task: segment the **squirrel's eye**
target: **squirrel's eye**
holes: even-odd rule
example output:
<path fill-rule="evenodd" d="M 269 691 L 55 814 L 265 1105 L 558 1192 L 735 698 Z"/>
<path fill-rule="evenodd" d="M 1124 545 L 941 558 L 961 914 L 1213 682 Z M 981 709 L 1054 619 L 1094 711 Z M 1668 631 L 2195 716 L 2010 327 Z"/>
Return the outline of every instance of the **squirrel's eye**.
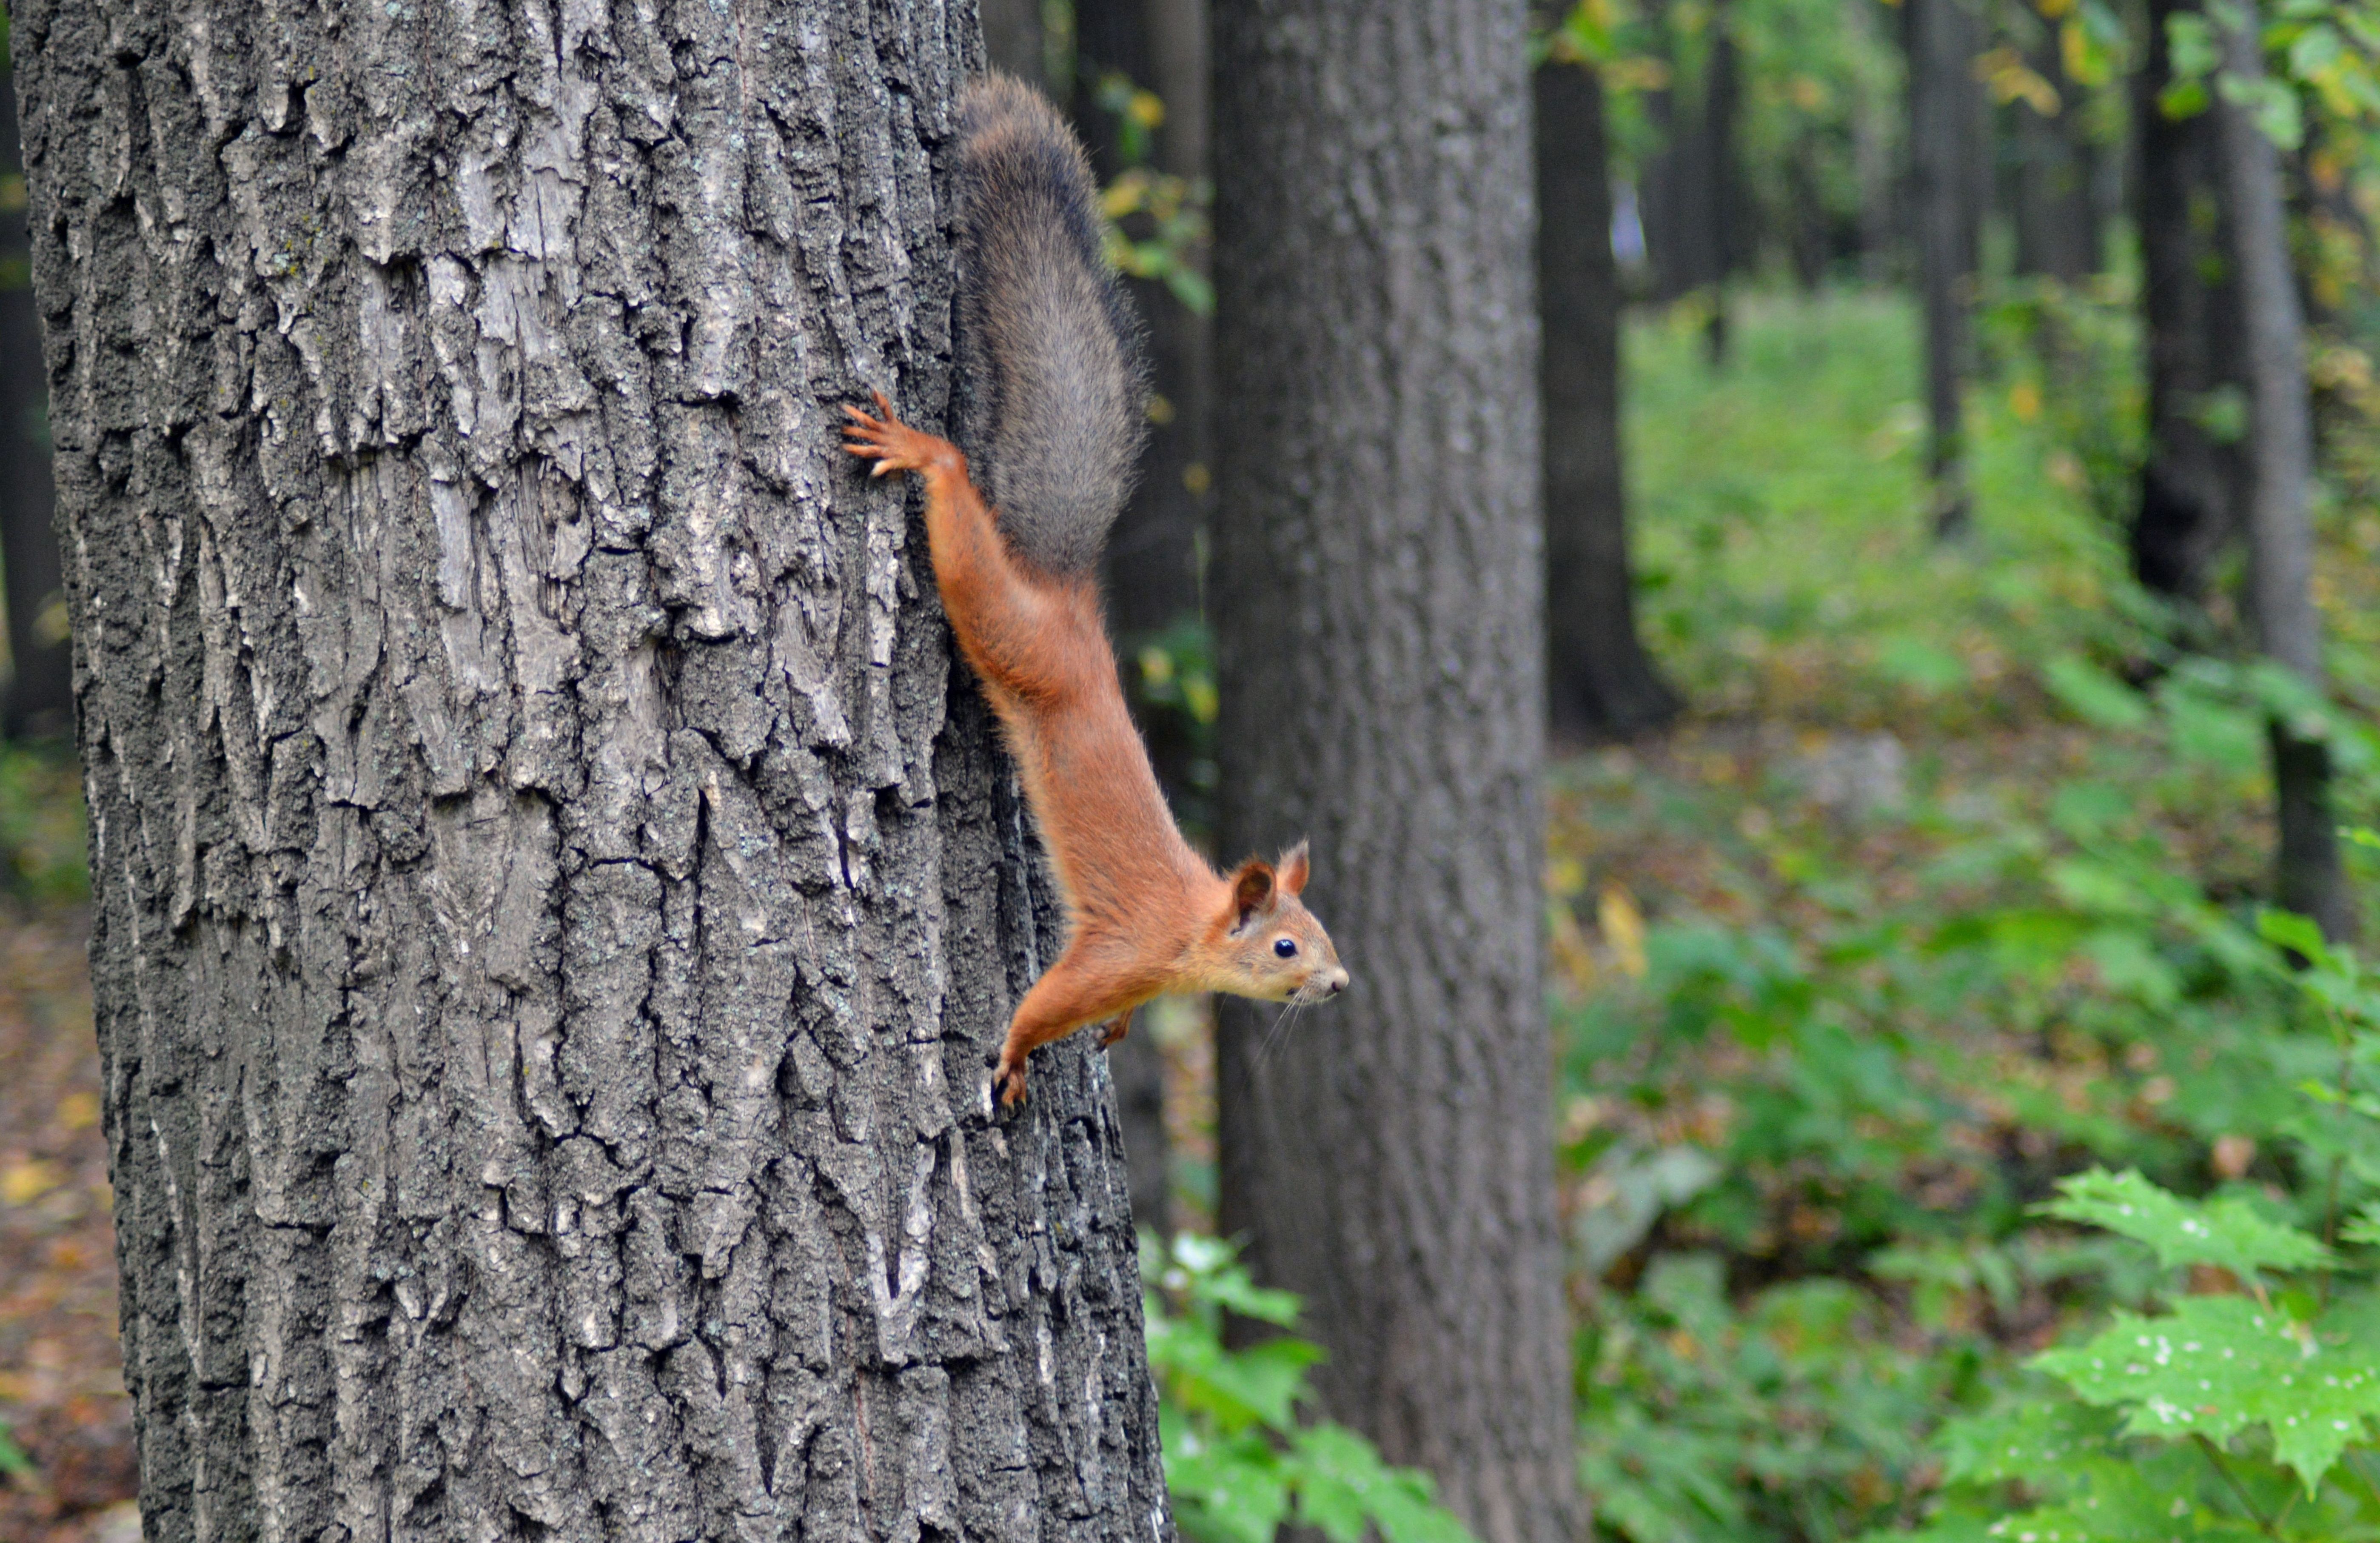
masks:
<path fill-rule="evenodd" d="M 1274 945 L 1274 952 L 1279 958 L 1287 959 L 1296 956 L 1298 950 L 1297 944 L 1293 940 L 1285 937 L 1277 940 Z"/>

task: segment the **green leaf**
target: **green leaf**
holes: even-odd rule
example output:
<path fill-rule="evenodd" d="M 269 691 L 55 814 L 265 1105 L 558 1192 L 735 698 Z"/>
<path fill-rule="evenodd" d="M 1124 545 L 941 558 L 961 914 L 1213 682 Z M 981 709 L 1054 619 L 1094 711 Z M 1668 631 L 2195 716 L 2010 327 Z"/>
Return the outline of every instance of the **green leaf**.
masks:
<path fill-rule="evenodd" d="M 1168 1397 L 1186 1411 L 1208 1416 L 1220 1432 L 1232 1435 L 1258 1425 L 1281 1433 L 1294 1428 L 1294 1403 L 1305 1392 L 1305 1369 L 1323 1358 L 1320 1350 L 1307 1342 L 1283 1336 L 1243 1350 L 1226 1350 L 1205 1327 L 1151 1311 L 1148 1316 L 1147 1336 L 1148 1362 Z"/>
<path fill-rule="evenodd" d="M 1366 1523 L 1377 1525 L 1387 1543 L 1472 1543 L 1461 1522 L 1434 1502 L 1434 1484 L 1426 1473 L 1388 1465 L 1366 1440 L 1342 1427 L 1325 1423 L 1300 1431 L 1293 1445 L 1299 1516 L 1338 1543 L 1359 1543 Z"/>
<path fill-rule="evenodd" d="M 6 1422 L 0 1420 L 0 1476 L 12 1479 L 28 1478 L 35 1473 L 35 1465 L 30 1456 L 13 1440 L 10 1428 Z"/>
<path fill-rule="evenodd" d="M 2204 16 L 2183 12 L 2168 17 L 2168 46 L 2171 70 L 2176 79 L 2198 79 L 2212 72 L 2220 59 L 2220 48 Z"/>
<path fill-rule="evenodd" d="M 2044 670 L 2044 681 L 2055 697 L 2084 722 L 2097 727 L 2119 730 L 2134 730 L 2151 721 L 2150 706 L 2139 692 L 2077 655 L 2068 654 L 2052 661 Z"/>
<path fill-rule="evenodd" d="M 2065 1471 L 2084 1458 L 2107 1455 L 2118 1423 L 2109 1413 L 2065 1398 L 2035 1395 L 2014 1400 L 1990 1411 L 1947 1422 L 1936 1440 L 1944 1456 L 1946 1477 L 1958 1482 L 1989 1482 L 2012 1479 L 2038 1485 L 2043 1475 Z"/>
<path fill-rule="evenodd" d="M 2309 918 L 2294 913 L 2266 908 L 2259 910 L 2256 918 L 2258 935 L 2277 947 L 2294 952 L 2319 967 L 2332 967 L 2333 956 L 2317 924 Z"/>
<path fill-rule="evenodd" d="M 2309 79 L 2324 71 L 2338 61 L 2344 52 L 2343 42 L 2336 29 L 2318 22 L 2301 33 L 2290 45 L 2289 52 L 2289 70 L 2299 79 Z"/>
<path fill-rule="evenodd" d="M 2348 1444 L 2369 1439 L 2366 1418 L 2380 1415 L 2380 1369 L 2367 1358 L 2321 1347 L 2306 1326 L 2239 1295 L 2183 1298 L 2172 1314 L 2154 1319 L 2119 1311 L 2112 1326 L 2082 1346 L 2038 1355 L 2029 1365 L 2066 1381 L 2083 1400 L 2126 1410 L 2124 1434 L 2176 1439 L 2197 1435 L 2218 1444 L 2252 1425 L 2268 1427 L 2277 1461 L 2296 1471 L 2311 1493 Z"/>
<path fill-rule="evenodd" d="M 2286 82 L 2267 78 L 2246 79 L 2228 73 L 2217 79 L 2217 89 L 2227 101 L 2247 112 L 2261 132 L 2280 150 L 2292 152 L 2301 147 L 2304 134 L 2303 113 L 2295 92 Z"/>
<path fill-rule="evenodd" d="M 1271 1543 L 1292 1507 L 1288 1480 L 1273 1450 L 1260 1437 L 1217 1444 L 1168 1438 L 1164 1445 L 1164 1468 L 1178 1526 L 1196 1543 Z"/>
<path fill-rule="evenodd" d="M 1205 275 L 1185 264 L 1176 263 L 1165 270 L 1164 279 L 1171 293 L 1191 313 L 1201 318 L 1213 316 L 1215 303 L 1213 286 Z"/>
<path fill-rule="evenodd" d="M 1928 695 L 1937 695 L 1965 685 L 1971 676 L 1967 665 L 1958 656 L 1919 638 L 1903 636 L 1887 640 L 1877 651 L 1877 665 L 1887 677 Z"/>
<path fill-rule="evenodd" d="M 2319 1242 L 2298 1230 L 2266 1221 L 2236 1197 L 2198 1204 L 2173 1196 L 2131 1171 L 2117 1175 L 2096 1170 L 2060 1181 L 2061 1197 L 2040 1208 L 2045 1214 L 2102 1227 L 2151 1246 L 2165 1268 L 2203 1263 L 2228 1270 L 2245 1280 L 2253 1280 L 2258 1270 L 2312 1269 L 2328 1262 L 2329 1256 Z"/>
<path fill-rule="evenodd" d="M 2204 111 L 2211 104 L 2211 97 L 2202 80 L 2175 80 L 2166 87 L 2157 99 L 2158 111 L 2168 120 L 2179 121 L 2192 117 Z"/>
<path fill-rule="evenodd" d="M 1198 1304 L 1216 1306 L 1283 1328 L 1295 1326 L 1301 1305 L 1294 1293 L 1257 1287 L 1244 1268 L 1237 1264 L 1235 1248 L 1225 1240 L 1184 1232 L 1172 1240 L 1169 1249 L 1170 1266 L 1160 1279 L 1168 1290 L 1183 1293 Z"/>

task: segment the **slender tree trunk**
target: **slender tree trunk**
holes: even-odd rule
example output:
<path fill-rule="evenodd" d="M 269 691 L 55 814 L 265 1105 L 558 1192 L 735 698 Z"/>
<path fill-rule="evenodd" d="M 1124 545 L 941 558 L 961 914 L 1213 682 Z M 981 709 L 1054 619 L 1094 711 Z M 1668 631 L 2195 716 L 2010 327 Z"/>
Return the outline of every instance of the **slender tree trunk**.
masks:
<path fill-rule="evenodd" d="M 294 0 L 35 0 L 14 6 L 92 828 L 93 972 L 148 1538 L 1165 1537 L 1167 1524 L 1119 1143 L 1097 1053 L 1064 1050 L 1021 1122 L 990 1119 L 985 1056 L 1053 938 L 1021 809 L 973 683 L 952 666 L 913 497 L 836 453 L 837 404 L 873 385 L 929 423 L 953 402 L 948 184 L 936 164 L 962 71 L 978 61 L 971 9 L 785 0 L 770 8 L 550 6 L 538 0 L 323 8 Z"/>
<path fill-rule="evenodd" d="M 46 383 L 38 316 L 27 273 L 30 233 L 21 197 L 13 207 L 0 200 L 0 570 L 4 570 L 9 668 L 0 696 L 0 732 L 14 736 L 63 736 L 72 730 L 72 656 L 65 627 L 64 577 L 53 519 L 55 501 L 46 416 Z M 0 173 L 23 171 L 12 81 L 0 73 Z"/>
<path fill-rule="evenodd" d="M 1611 210 L 1601 87 L 1590 67 L 1553 59 L 1535 70 L 1539 310 L 1543 332 L 1541 360 L 1550 728 L 1556 738 L 1575 742 L 1627 737 L 1668 722 L 1681 705 L 1646 654 L 1637 636 L 1628 551 L 1620 407 L 1621 287 L 1610 239 Z"/>
<path fill-rule="evenodd" d="M 1714 364 L 1722 361 L 1728 346 L 1724 286 L 1738 262 L 1740 187 L 1734 162 L 1735 117 L 1740 87 L 1729 13 L 1723 5 L 1701 12 L 1704 30 L 1697 47 L 1694 40 L 1672 35 L 1679 64 L 1674 84 L 1651 99 L 1651 113 L 1661 138 L 1660 149 L 1645 159 L 1641 182 L 1648 254 L 1658 298 L 1670 302 L 1700 292 L 1712 303 L 1706 340 Z"/>
<path fill-rule="evenodd" d="M 1868 93 L 1850 105 L 1852 164 L 1861 194 L 1860 219 L 1861 273 L 1864 283 L 1882 284 L 1900 267 L 1900 232 L 1905 226 L 1906 193 L 1897 174 L 1892 135 L 1901 119 L 1900 103 Z M 1848 25 L 1865 40 L 1881 22 L 1876 9 L 1856 3 L 1848 8 Z"/>
<path fill-rule="evenodd" d="M 1905 22 L 1909 75 L 1912 187 L 1924 323 L 1925 390 L 1929 426 L 1927 466 L 1935 532 L 1949 539 L 1964 533 L 1971 517 L 1964 467 L 1962 385 L 1972 367 L 1971 286 L 1978 265 L 1979 222 L 1987 185 L 1984 183 L 1985 100 L 1972 66 L 1982 50 L 1982 29 L 1969 0 L 1905 0 Z"/>
<path fill-rule="evenodd" d="M 1039 0 L 978 0 L 987 59 L 991 67 L 1039 86 L 1045 81 L 1045 33 Z"/>
<path fill-rule="evenodd" d="M 2014 271 L 2051 278 L 2069 285 L 2078 284 L 2099 268 L 2099 239 L 2091 184 L 2091 157 L 2077 127 L 2083 102 L 2081 87 L 2065 77 L 2057 31 L 2034 22 L 2035 37 L 2027 51 L 2027 66 L 2054 86 L 2061 97 L 2056 111 L 2046 114 L 2026 100 L 2013 103 L 2005 111 L 2014 151 L 2012 213 L 2015 238 Z"/>
<path fill-rule="evenodd" d="M 2250 608 L 2263 653 L 2317 686 L 2324 679 L 2320 622 L 2313 593 L 2313 537 L 2309 505 L 2313 448 L 2300 303 L 2290 268 L 2277 152 L 2244 109 L 2227 105 L 2219 110 L 2218 128 L 2241 296 L 2252 431 L 2247 446 L 2252 482 L 2246 507 Z M 2279 827 L 2277 889 L 2281 905 L 2314 919 L 2333 941 L 2353 937 L 2357 923 L 2329 808 L 2329 768 L 2325 746 L 2300 738 L 2277 717 L 2270 726 Z M 2263 64 L 2252 7 L 2245 26 L 2226 29 L 2225 69 L 2245 81 L 2261 79 Z"/>
<path fill-rule="evenodd" d="M 1523 0 L 1229 0 L 1215 6 L 1219 468 L 1215 612 L 1224 718 L 1222 849 L 1232 856 L 1312 836 L 1317 875 L 1308 894 L 1357 977 L 1346 1001 L 1294 1018 L 1271 1040 L 1277 1011 L 1227 1013 L 1219 1043 L 1223 1230 L 1245 1237 L 1258 1278 L 1305 1295 L 1308 1327 L 1330 1352 L 1316 1379 L 1326 1409 L 1370 1432 L 1391 1459 L 1430 1467 L 1450 1504 L 1489 1543 L 1565 1543 L 1584 1536 L 1575 1492 L 1566 1327 L 1552 1202 L 1548 1039 L 1542 1001 L 1539 772 L 1545 705 L 1529 100 Z"/>
<path fill-rule="evenodd" d="M 1743 198 L 1736 154 L 1742 82 L 1730 8 L 1726 0 L 1711 0 L 1712 31 L 1705 103 L 1706 128 L 1701 147 L 1706 159 L 1704 176 L 1709 200 L 1714 269 L 1710 282 L 1711 313 L 1706 328 L 1706 354 L 1714 367 L 1725 364 L 1730 346 L 1727 287 L 1729 279 L 1746 264 L 1748 232 L 1743 215 Z"/>
<path fill-rule="evenodd" d="M 2167 45 L 2167 20 L 2190 6 L 2188 0 L 2151 0 L 2148 53 L 2136 84 L 2133 105 L 2139 140 L 2135 212 L 2143 261 L 2142 303 L 2148 382 L 2149 441 L 2130 540 L 2133 572 L 2146 589 L 2192 601 L 2203 596 L 2218 556 L 2241 531 L 2249 470 L 2239 406 L 2245 403 L 2241 346 L 2245 332 L 2224 203 L 2214 113 L 2168 118 L 2157 101 L 2172 78 Z"/>

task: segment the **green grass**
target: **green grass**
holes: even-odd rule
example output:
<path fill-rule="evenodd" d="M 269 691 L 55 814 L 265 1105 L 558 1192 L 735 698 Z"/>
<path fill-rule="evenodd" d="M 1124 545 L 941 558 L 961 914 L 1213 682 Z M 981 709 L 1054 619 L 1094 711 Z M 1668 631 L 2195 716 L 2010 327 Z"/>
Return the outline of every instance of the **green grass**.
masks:
<path fill-rule="evenodd" d="M 1648 317 L 1629 332 L 1628 450 L 1637 554 L 1652 641 L 1702 712 L 1824 717 L 1845 724 L 1899 722 L 1915 697 L 1975 699 L 1998 706 L 2015 655 L 2084 632 L 2122 564 L 2113 532 L 2086 509 L 2082 493 L 2042 434 L 2016 420 L 2000 391 L 1976 391 L 1971 403 L 1976 532 L 1973 541 L 1948 549 L 1930 537 L 1922 474 L 1924 431 L 1912 313 L 1899 296 L 1837 292 L 1813 300 L 1763 294 L 1738 302 L 1733 358 L 1717 371 L 1704 364 L 1699 332 Z"/>

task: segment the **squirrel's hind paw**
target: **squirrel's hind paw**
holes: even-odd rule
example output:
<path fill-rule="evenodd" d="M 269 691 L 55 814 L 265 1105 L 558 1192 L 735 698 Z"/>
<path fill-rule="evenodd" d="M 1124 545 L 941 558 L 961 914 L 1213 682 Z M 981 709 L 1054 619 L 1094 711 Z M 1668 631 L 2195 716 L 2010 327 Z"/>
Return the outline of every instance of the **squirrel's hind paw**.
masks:
<path fill-rule="evenodd" d="M 1026 1071 L 1022 1060 L 1012 1065 L 1004 1055 L 994 1072 L 992 1082 L 1002 1108 L 1015 1108 L 1026 1100 Z"/>

